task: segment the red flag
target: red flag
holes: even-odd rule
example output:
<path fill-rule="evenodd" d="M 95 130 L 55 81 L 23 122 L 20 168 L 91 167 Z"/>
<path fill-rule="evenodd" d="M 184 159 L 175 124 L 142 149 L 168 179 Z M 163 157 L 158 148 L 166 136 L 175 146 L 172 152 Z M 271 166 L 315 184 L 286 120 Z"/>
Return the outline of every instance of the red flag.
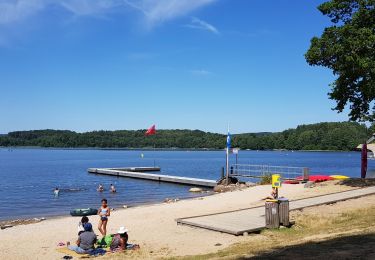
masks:
<path fill-rule="evenodd" d="M 156 134 L 156 129 L 155 125 L 153 125 L 146 131 L 145 135 L 147 136 Z"/>

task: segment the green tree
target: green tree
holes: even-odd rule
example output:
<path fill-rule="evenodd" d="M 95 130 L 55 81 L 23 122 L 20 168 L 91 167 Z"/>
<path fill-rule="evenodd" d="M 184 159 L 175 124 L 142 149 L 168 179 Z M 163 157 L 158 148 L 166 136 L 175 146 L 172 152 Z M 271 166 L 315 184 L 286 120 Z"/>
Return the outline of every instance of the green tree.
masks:
<path fill-rule="evenodd" d="M 325 28 L 323 33 L 320 38 L 316 37 L 312 38 L 310 47 L 305 56 L 307 62 L 311 65 L 323 66 L 331 69 L 337 78 L 331 85 L 330 99 L 335 100 L 336 104 L 335 110 L 342 112 L 348 104 L 350 108 L 349 116 L 352 121 L 374 121 L 375 117 L 375 106 L 374 102 L 375 98 L 375 0 L 332 0 L 321 4 L 318 8 L 322 14 L 328 16 L 333 24 L 332 26 Z"/>

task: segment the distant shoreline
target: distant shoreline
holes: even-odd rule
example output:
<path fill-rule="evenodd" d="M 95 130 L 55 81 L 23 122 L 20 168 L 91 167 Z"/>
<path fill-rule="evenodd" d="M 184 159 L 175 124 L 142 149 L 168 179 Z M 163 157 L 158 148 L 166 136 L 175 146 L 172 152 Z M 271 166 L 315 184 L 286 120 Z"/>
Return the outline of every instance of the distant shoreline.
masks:
<path fill-rule="evenodd" d="M 201 148 L 122 148 L 110 147 L 106 148 L 96 147 L 53 147 L 31 146 L 0 146 L 0 149 L 31 149 L 54 150 L 102 150 L 117 151 L 115 150 L 124 151 L 225 151 L 225 149 Z M 277 152 L 361 152 L 358 150 L 290 150 L 282 149 L 258 150 L 244 149 L 240 149 L 240 151 L 251 151 L 260 152 L 264 151 Z"/>

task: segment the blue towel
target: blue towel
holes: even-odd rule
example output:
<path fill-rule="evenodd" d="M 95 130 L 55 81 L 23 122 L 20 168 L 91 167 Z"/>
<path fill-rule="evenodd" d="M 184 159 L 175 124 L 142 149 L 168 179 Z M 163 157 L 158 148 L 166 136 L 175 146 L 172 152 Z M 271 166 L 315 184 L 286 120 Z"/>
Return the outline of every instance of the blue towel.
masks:
<path fill-rule="evenodd" d="M 92 256 L 95 256 L 104 255 L 106 252 L 107 251 L 101 248 L 95 248 L 97 249 L 90 250 L 89 254 Z"/>

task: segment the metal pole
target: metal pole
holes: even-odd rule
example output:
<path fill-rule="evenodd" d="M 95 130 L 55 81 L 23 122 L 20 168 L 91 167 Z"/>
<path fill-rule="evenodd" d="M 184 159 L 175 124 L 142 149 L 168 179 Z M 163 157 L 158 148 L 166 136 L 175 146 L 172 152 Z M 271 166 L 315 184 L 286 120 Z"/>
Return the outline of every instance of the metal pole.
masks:
<path fill-rule="evenodd" d="M 238 172 L 238 151 L 236 154 L 236 175 Z"/>
<path fill-rule="evenodd" d="M 227 146 L 226 151 L 226 185 L 230 184 L 229 183 L 229 149 Z"/>

